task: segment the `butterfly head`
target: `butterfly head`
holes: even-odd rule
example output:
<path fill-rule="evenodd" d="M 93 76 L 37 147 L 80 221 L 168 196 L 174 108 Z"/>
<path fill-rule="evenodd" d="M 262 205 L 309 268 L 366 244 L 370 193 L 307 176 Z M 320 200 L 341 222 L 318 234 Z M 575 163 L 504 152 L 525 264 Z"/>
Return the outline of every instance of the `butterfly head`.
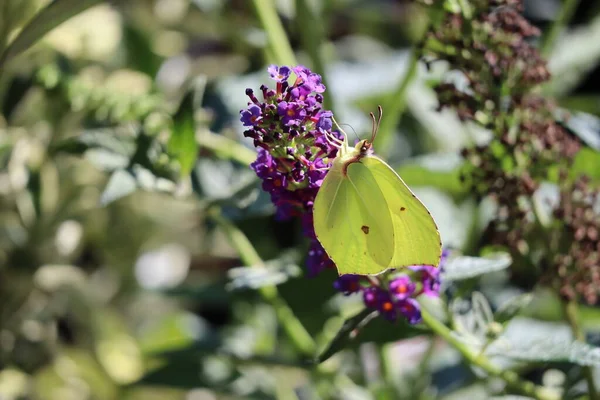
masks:
<path fill-rule="evenodd" d="M 372 154 L 373 150 L 372 149 L 372 142 L 368 140 L 365 139 L 360 141 L 356 144 L 355 149 L 358 153 L 361 158 L 366 156 Z"/>

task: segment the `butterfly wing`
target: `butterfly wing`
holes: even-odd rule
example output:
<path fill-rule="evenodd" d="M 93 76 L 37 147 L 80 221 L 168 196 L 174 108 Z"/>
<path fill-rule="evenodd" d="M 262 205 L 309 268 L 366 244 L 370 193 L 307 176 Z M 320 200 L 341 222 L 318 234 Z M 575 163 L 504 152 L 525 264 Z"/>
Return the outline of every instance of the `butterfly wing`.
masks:
<path fill-rule="evenodd" d="M 442 251 L 441 239 L 436 223 L 427 209 L 408 187 L 399 176 L 387 163 L 375 156 L 369 156 L 362 159 L 361 163 L 368 169 L 385 199 L 385 203 L 391 215 L 394 233 L 394 253 L 390 266 L 396 268 L 414 265 L 438 265 Z"/>
<path fill-rule="evenodd" d="M 394 254 L 394 230 L 390 213 L 387 209 L 384 195 L 371 172 L 362 163 L 353 163 L 348 166 L 346 177 L 339 168 L 330 170 L 317 194 L 313 208 L 315 233 L 326 252 L 336 265 L 340 275 L 347 274 L 374 275 L 382 272 L 388 268 Z"/>

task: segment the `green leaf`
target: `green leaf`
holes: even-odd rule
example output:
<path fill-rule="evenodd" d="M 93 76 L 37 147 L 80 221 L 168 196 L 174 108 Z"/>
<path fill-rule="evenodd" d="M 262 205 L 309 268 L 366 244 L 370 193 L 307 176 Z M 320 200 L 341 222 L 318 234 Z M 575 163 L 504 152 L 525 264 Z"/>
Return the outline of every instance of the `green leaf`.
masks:
<path fill-rule="evenodd" d="M 494 314 L 494 320 L 499 323 L 504 323 L 509 321 L 523 310 L 530 305 L 533 299 L 533 295 L 529 293 L 525 293 L 514 297 L 502 304 Z"/>
<path fill-rule="evenodd" d="M 572 165 L 570 169 L 570 173 L 572 177 L 575 177 L 584 174 L 591 178 L 594 181 L 600 181 L 600 152 L 594 150 L 589 148 L 583 148 L 578 152 Z"/>
<path fill-rule="evenodd" d="M 502 270 L 510 266 L 513 261 L 508 253 L 497 253 L 484 257 L 480 257 L 460 256 L 452 258 L 447 262 L 442 273 L 442 281 L 448 281 L 468 279 L 481 275 Z"/>
<path fill-rule="evenodd" d="M 9 61 L 29 48 L 49 32 L 56 27 L 70 18 L 97 4 L 103 2 L 103 0 L 55 0 L 35 16 L 22 30 L 6 49 L 0 57 L 0 66 Z"/>
<path fill-rule="evenodd" d="M 497 355 L 525 361 L 538 362 L 568 362 L 582 366 L 600 367 L 600 348 L 592 346 L 582 342 L 574 341 L 560 337 L 556 337 L 550 333 L 545 337 L 533 337 L 529 339 L 522 339 L 518 341 L 510 341 L 500 339 L 492 344 L 488 349 L 489 354 Z"/>
<path fill-rule="evenodd" d="M 340 329 L 324 351 L 317 357 L 317 363 L 322 363 L 341 350 L 353 339 L 357 336 L 359 330 L 379 314 L 371 309 L 364 309 L 363 311 L 345 321 Z"/>
<path fill-rule="evenodd" d="M 124 169 L 120 169 L 113 172 L 101 196 L 100 201 L 101 205 L 105 206 L 114 201 L 133 193 L 137 188 L 137 183 L 135 175 L 130 170 Z"/>
<path fill-rule="evenodd" d="M 194 113 L 196 106 L 198 97 L 203 87 L 199 85 L 200 81 L 195 84 L 195 89 L 187 93 L 184 97 L 173 119 L 173 127 L 170 139 L 168 143 L 168 150 L 171 155 L 176 158 L 180 166 L 180 176 L 183 177 L 189 175 L 195 163 L 199 147 L 195 135 L 195 122 Z"/>

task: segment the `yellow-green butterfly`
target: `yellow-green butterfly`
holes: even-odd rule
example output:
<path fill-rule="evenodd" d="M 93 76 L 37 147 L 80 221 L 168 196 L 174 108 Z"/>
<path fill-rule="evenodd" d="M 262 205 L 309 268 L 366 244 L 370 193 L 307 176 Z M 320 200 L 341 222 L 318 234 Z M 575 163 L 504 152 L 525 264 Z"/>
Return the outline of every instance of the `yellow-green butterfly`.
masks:
<path fill-rule="evenodd" d="M 354 147 L 349 146 L 347 134 L 333 120 L 345 139 L 339 140 L 331 135 L 327 135 L 328 142 L 338 148 L 338 152 L 317 194 L 313 207 L 314 227 L 318 240 L 337 267 L 339 274 L 375 275 L 391 268 L 398 268 L 414 265 L 438 265 L 442 250 L 441 240 L 436 223 L 427 209 L 389 165 L 379 158 L 371 154 L 371 147 L 381 120 L 383 110 L 379 106 L 379 117 L 377 122 L 372 112 L 373 128 L 371 140 L 362 140 Z"/>

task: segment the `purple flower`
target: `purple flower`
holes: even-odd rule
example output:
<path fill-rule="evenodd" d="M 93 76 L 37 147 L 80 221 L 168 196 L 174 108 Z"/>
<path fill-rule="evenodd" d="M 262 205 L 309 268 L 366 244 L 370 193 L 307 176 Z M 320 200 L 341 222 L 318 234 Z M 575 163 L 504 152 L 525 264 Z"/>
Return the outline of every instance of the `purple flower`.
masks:
<path fill-rule="evenodd" d="M 412 266 L 408 268 L 415 272 L 422 285 L 422 289 L 425 294 L 429 296 L 435 297 L 439 296 L 440 284 L 440 267 L 436 267 L 429 265 L 422 265 L 418 266 Z"/>
<path fill-rule="evenodd" d="M 241 122 L 246 126 L 255 126 L 261 119 L 261 108 L 254 104 L 250 104 L 247 110 L 241 110 Z"/>
<path fill-rule="evenodd" d="M 330 131 L 332 128 L 332 122 L 331 117 L 334 115 L 329 111 L 325 111 L 320 114 L 319 119 L 317 123 L 317 128 L 320 130 L 326 131 Z"/>
<path fill-rule="evenodd" d="M 306 115 L 306 110 L 299 103 L 282 101 L 278 105 L 277 112 L 282 118 L 282 123 L 287 126 L 294 125 L 299 125 Z"/>
<path fill-rule="evenodd" d="M 308 271 L 308 275 L 312 277 L 316 276 L 318 274 L 325 269 L 328 268 L 334 267 L 333 262 L 329 258 L 318 240 L 314 239 L 311 243 L 309 250 L 307 259 L 306 263 Z"/>
<path fill-rule="evenodd" d="M 334 283 L 334 287 L 337 291 L 341 292 L 346 295 L 352 294 L 357 292 L 361 290 L 360 280 L 363 278 L 360 275 L 346 274 L 339 277 Z"/>
<path fill-rule="evenodd" d="M 289 78 L 291 71 L 290 67 L 284 66 L 270 65 L 267 70 L 270 75 L 270 77 L 274 80 L 279 83 L 281 83 L 285 82 Z"/>
<path fill-rule="evenodd" d="M 407 320 L 411 324 L 415 324 L 421 322 L 421 312 L 419 303 L 415 299 L 411 298 L 407 298 L 397 302 L 396 306 L 398 310 Z"/>
<path fill-rule="evenodd" d="M 259 148 L 257 154 L 257 158 L 250 166 L 256 173 L 259 178 L 264 179 L 271 178 L 276 170 L 276 165 L 275 161 L 268 151 L 263 148 Z"/>
<path fill-rule="evenodd" d="M 294 73 L 296 74 L 301 83 L 300 87 L 305 91 L 310 92 L 323 93 L 326 88 L 321 82 L 321 76 L 317 74 L 312 73 L 309 69 L 303 66 L 298 66 L 293 68 Z"/>
<path fill-rule="evenodd" d="M 415 284 L 411 281 L 410 277 L 406 275 L 402 275 L 392 280 L 389 285 L 389 289 L 393 297 L 397 300 L 404 300 L 410 297 L 414 293 L 415 289 Z"/>
<path fill-rule="evenodd" d="M 372 286 L 364 289 L 363 292 L 363 301 L 367 307 L 375 309 L 388 320 L 392 321 L 396 319 L 397 315 L 396 307 L 394 301 L 389 292 L 378 287 Z"/>

